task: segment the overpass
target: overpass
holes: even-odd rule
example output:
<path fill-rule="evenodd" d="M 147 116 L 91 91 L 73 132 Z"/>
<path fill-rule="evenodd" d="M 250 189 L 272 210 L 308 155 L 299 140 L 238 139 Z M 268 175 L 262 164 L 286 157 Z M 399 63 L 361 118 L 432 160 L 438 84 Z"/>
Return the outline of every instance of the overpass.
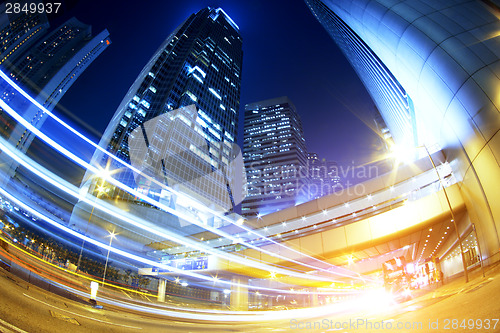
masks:
<path fill-rule="evenodd" d="M 245 225 L 252 230 L 243 232 L 240 226 L 232 225 L 223 228 L 225 232 L 234 236 L 242 242 L 235 242 L 209 232 L 195 233 L 192 237 L 225 251 L 256 262 L 307 274 L 312 277 L 324 277 L 331 280 L 322 281 L 278 274 L 241 263 L 213 256 L 208 256 L 208 264 L 203 273 L 231 279 L 239 284 L 258 286 L 273 286 L 277 288 L 329 288 L 333 282 L 349 283 L 364 275 L 375 274 L 381 270 L 382 263 L 394 257 L 405 256 L 408 262 L 422 262 L 434 258 L 449 258 L 458 243 L 451 215 L 452 209 L 461 238 L 465 239 L 472 229 L 460 188 L 443 154 L 439 151 L 431 156 L 436 165 L 435 169 L 428 156 L 410 165 L 400 165 L 391 172 L 344 190 L 312 201 L 271 214 L 245 221 Z M 172 256 L 181 255 L 188 258 L 203 255 L 187 246 L 180 246 L 165 248 L 160 244 L 155 245 L 164 253 Z M 444 275 L 452 275 L 460 268 L 461 260 L 443 268 Z M 162 276 L 176 274 L 155 272 L 145 269 L 142 274 Z M 238 294 L 245 293 L 249 290 L 239 287 Z M 243 244 L 252 244 L 259 248 L 249 248 Z M 319 270 L 311 269 L 312 264 L 323 269 Z M 277 253 L 281 256 L 273 256 L 267 253 Z M 476 245 L 471 241 L 470 249 Z"/>

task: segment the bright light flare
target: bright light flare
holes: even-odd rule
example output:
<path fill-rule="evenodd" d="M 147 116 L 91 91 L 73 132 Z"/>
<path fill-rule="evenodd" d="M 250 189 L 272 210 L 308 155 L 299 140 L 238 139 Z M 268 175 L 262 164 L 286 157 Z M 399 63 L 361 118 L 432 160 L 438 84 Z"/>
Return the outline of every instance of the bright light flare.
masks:
<path fill-rule="evenodd" d="M 355 303 L 355 308 L 359 310 L 363 310 L 379 312 L 383 312 L 391 309 L 397 304 L 393 294 L 387 291 L 382 287 L 380 287 L 375 289 L 367 291 L 360 297 L 352 301 Z"/>
<path fill-rule="evenodd" d="M 414 161 L 416 156 L 415 152 L 415 148 L 406 146 L 407 145 L 391 145 L 390 148 L 390 157 L 394 158 L 397 165 L 402 164 L 408 164 Z"/>

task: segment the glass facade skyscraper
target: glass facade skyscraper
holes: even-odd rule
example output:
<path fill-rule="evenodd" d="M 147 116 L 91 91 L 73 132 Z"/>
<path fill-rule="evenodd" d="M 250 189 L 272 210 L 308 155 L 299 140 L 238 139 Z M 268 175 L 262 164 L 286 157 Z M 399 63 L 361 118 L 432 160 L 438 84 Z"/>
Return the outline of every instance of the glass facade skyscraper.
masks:
<path fill-rule="evenodd" d="M 301 120 L 293 103 L 286 96 L 248 104 L 245 107 L 244 136 L 244 161 L 247 174 L 248 194 L 242 205 L 242 215 L 249 217 L 268 214 L 307 201 L 308 197 L 308 183 L 307 154 L 305 140 Z"/>
<path fill-rule="evenodd" d="M 454 176 L 461 181 L 460 187 L 469 214 L 458 223 L 466 233 L 476 227 L 483 250 L 483 259 L 492 262 L 500 260 L 500 207 L 497 203 L 500 193 L 497 182 L 500 177 L 500 94 L 500 26 L 498 1 L 444 0 L 393 1 L 377 0 L 304 0 L 314 15 L 344 52 L 371 94 L 395 142 L 407 152 L 415 151 L 419 147 L 441 147 L 454 171 Z"/>
<path fill-rule="evenodd" d="M 7 67 L 11 61 L 31 47 L 36 40 L 48 30 L 49 24 L 46 15 L 43 13 L 30 13 L 6 14 L 6 5 L 4 2 L 0 7 L 0 39 L 3 43 L 0 47 L 0 64 Z M 23 3 L 27 3 L 27 1 L 20 1 Z"/>
<path fill-rule="evenodd" d="M 237 134 L 242 62 L 242 40 L 237 24 L 220 8 L 205 8 L 192 15 L 171 33 L 142 70 L 117 109 L 100 142 L 100 146 L 124 161 L 144 171 L 151 167 L 151 161 L 154 157 L 159 159 L 153 174 L 159 171 L 160 177 L 156 179 L 168 186 L 183 186 L 183 190 L 203 201 L 207 200 L 221 210 L 231 210 L 234 205 L 234 196 L 229 187 L 230 179 L 224 179 L 218 184 L 212 179 L 201 187 L 199 181 L 207 172 L 230 169 L 230 164 L 237 154 L 234 144 Z M 120 169 L 115 178 L 158 201 L 169 200 L 161 189 L 141 180 L 132 172 L 116 162 L 111 162 L 110 169 Z M 138 159 L 131 155 L 130 144 L 140 136 L 148 153 Z M 121 189 L 115 188 L 110 196 L 129 202 L 139 201 Z M 93 162 L 104 167 L 109 159 L 101 152 L 96 152 Z M 196 132 L 203 142 L 194 143 L 192 137 Z M 91 182 L 84 180 L 83 186 L 92 186 Z M 157 156 L 159 150 L 169 156 Z M 233 177 L 226 172 L 223 176 Z M 172 140 L 178 143 L 172 146 Z"/>
<path fill-rule="evenodd" d="M 47 19 L 44 14 L 35 13 L 9 14 L 4 13 L 0 15 L 2 22 L 2 44 L 0 63 L 0 68 L 9 78 L 32 96 L 37 102 L 48 110 L 52 110 L 71 86 L 92 62 L 110 45 L 109 33 L 106 29 L 93 37 L 91 26 L 83 23 L 74 18 L 70 19 L 46 35 L 48 27 Z M 34 135 L 28 130 L 0 109 L 1 133 L 17 149 L 25 153 L 34 139 Z M 38 128 L 42 126 L 47 117 L 46 113 L 34 105 L 20 102 L 19 111 L 22 117 Z M 4 83 L 0 99 L 15 101 L 17 94 L 13 89 Z M 13 162 L 7 162 L 1 165 L 6 180 L 12 176 L 17 168 L 17 164 Z"/>
<path fill-rule="evenodd" d="M 358 74 L 377 106 L 385 111 L 383 116 L 386 123 L 390 126 L 392 135 L 400 142 L 410 146 L 418 146 L 418 132 L 416 126 L 413 103 L 410 97 L 402 86 L 373 50 L 359 37 L 357 33 L 323 2 L 318 0 L 308 0 L 306 1 L 314 15 L 339 46 Z"/>

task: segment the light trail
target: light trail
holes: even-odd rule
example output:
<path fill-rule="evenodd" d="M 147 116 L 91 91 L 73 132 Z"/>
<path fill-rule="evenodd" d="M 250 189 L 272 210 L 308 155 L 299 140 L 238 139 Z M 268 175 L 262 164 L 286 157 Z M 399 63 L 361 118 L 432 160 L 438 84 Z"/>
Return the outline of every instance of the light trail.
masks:
<path fill-rule="evenodd" d="M 54 114 L 40 104 L 16 84 L 4 73 L 0 70 L 0 76 L 13 88 L 32 103 L 65 128 L 75 135 L 89 144 L 96 149 L 102 152 L 125 167 L 137 173 L 141 173 L 141 171 L 110 153 L 106 150 L 70 126 Z M 233 220 L 218 212 L 207 207 L 200 203 L 201 206 L 208 212 L 216 216 L 253 234 L 259 238 L 264 238 L 269 242 L 292 252 L 299 254 L 304 257 L 314 260 L 333 268 L 349 271 L 318 259 L 296 250 L 288 247 L 261 234 L 252 229 L 238 225 Z M 151 181 L 172 193 L 182 197 L 187 197 L 191 200 L 198 201 L 187 196 L 183 193 L 176 191 L 146 174 L 147 179 Z M 329 273 L 331 272 L 321 267 L 312 266 L 307 264 L 302 264 L 303 265 L 315 269 Z M 243 242 L 244 245 L 262 252 L 263 250 L 247 242 Z M 240 242 L 239 239 L 230 239 L 232 238 L 210 230 L 209 231 L 229 239 L 233 242 Z M 274 252 L 267 252 L 265 253 L 275 257 Z"/>
<path fill-rule="evenodd" d="M 186 312 L 194 312 L 212 314 L 253 314 L 260 313 L 257 311 L 234 311 L 197 308 L 197 309 L 184 308 L 173 306 L 169 304 L 163 304 L 154 304 L 154 306 L 163 309 Z M 65 273 L 79 277 L 89 281 L 101 282 L 101 279 L 94 279 L 78 273 L 66 270 L 28 252 L 16 245 L 10 244 L 18 250 L 28 255 L 34 259 L 52 267 L 56 269 L 61 270 Z M 88 297 L 88 293 L 84 291 L 56 281 L 51 280 L 50 284 L 66 290 L 74 294 L 77 294 L 84 297 Z M 105 284 L 118 290 L 131 292 L 138 295 L 151 296 L 155 296 L 148 293 L 143 292 L 119 286 L 113 284 L 105 283 Z M 12 262 L 19 258 L 16 258 L 7 253 L 2 254 L 7 255 Z M 333 294 L 346 296 L 346 292 Z M 32 272 L 38 274 L 37 270 Z M 260 311 L 261 313 L 266 313 L 266 311 Z M 132 298 L 128 295 L 127 294 L 128 299 Z M 27 265 L 25 268 L 30 269 Z M 136 298 L 133 302 L 137 302 Z"/>
<path fill-rule="evenodd" d="M 209 231 L 231 240 L 234 243 L 239 243 L 263 253 L 281 259 L 288 261 L 323 272 L 365 281 L 371 279 L 367 277 L 363 278 L 352 272 L 354 274 L 345 274 L 338 272 L 333 272 L 327 269 L 307 264 L 281 255 L 274 252 L 268 251 L 228 234 L 218 229 L 203 224 L 191 217 L 181 213 L 154 200 L 116 180 L 111 177 L 106 180 L 112 184 L 127 191 L 152 205 Z M 4 108 L 10 115 L 20 123 L 58 151 L 84 168 L 95 174 L 99 173 L 99 169 L 84 161 L 57 143 L 28 122 L 2 100 L 0 100 L 0 107 Z M 110 157 L 118 161 L 128 168 L 135 172 L 141 172 L 111 154 L 85 137 L 44 108 L 19 87 L 8 78 L 4 73 L 0 71 L 0 76 L 31 102 L 44 111 L 55 120 L 65 127 L 69 129 L 79 137 L 89 143 L 94 147 L 104 152 Z M 303 253 L 285 246 L 254 231 L 245 227 L 243 229 L 282 247 L 292 252 L 299 254 L 304 257 L 318 261 L 332 268 L 346 270 Z M 241 228 L 230 219 L 224 217 L 225 220 Z M 168 190 L 179 195 L 186 196 L 169 188 Z M 212 211 L 206 207 L 202 206 L 208 211 Z M 216 213 L 217 217 L 222 217 Z M 159 183 L 162 187 L 166 186 Z"/>
<path fill-rule="evenodd" d="M 119 249 L 115 247 L 110 247 L 107 243 L 102 243 L 87 236 L 81 234 L 74 230 L 62 225 L 58 222 L 48 217 L 22 202 L 6 191 L 2 188 L 0 188 L 0 194 L 5 197 L 6 197 L 24 210 L 67 233 L 73 236 L 81 239 L 94 245 L 124 257 L 153 267 L 157 267 L 171 271 L 176 273 L 211 282 L 214 282 L 213 277 L 209 277 L 204 275 L 180 269 L 153 261 Z M 289 273 L 294 273 L 297 277 L 322 281 L 327 282 L 332 282 L 332 280 L 317 277 L 304 274 L 300 274 L 279 269 L 275 267 L 270 267 L 266 265 L 257 263 L 256 266 L 264 266 L 268 270 L 277 272 L 282 271 L 284 275 L 294 276 Z M 281 293 L 298 294 L 310 294 L 315 292 L 292 291 L 285 289 L 279 289 L 260 287 L 248 285 L 243 285 L 250 289 L 270 291 Z M 220 279 L 216 281 L 222 284 L 239 286 L 240 284 Z M 319 292 L 317 294 L 325 295 L 329 293 Z M 6 147 L 0 144 L 0 149 L 5 149 Z M 241 261 L 242 258 L 238 257 L 235 259 Z M 182 241 L 187 241 L 183 237 Z M 223 252 L 224 254 L 228 255 L 227 253 Z M 250 264 L 256 264 L 253 262 Z"/>
<path fill-rule="evenodd" d="M 17 162 L 34 174 L 68 194 L 85 202 L 96 207 L 104 212 L 118 217 L 122 220 L 151 233 L 158 235 L 167 239 L 217 256 L 235 262 L 244 262 L 250 266 L 290 276 L 327 282 L 332 282 L 332 279 L 319 277 L 312 275 L 285 270 L 274 266 L 270 266 L 244 258 L 227 253 L 205 245 L 204 243 L 198 242 L 182 236 L 157 227 L 148 227 L 151 223 L 136 216 L 131 215 L 126 212 L 106 203 L 102 203 L 98 200 L 90 199 L 86 197 L 81 197 L 76 187 L 45 169 L 38 164 L 16 150 L 12 150 L 2 137 L 0 140 L 0 150 L 6 153 Z M 85 236 L 78 233 L 78 237 L 85 241 Z M 40 212 L 42 219 L 49 218 Z M 23 202 L 22 207 L 28 207 Z M 9 193 L 8 197 L 14 198 Z M 105 250 L 109 249 L 106 244 Z M 58 226 L 61 225 L 56 222 Z M 179 272 L 186 272 L 182 270 Z"/>
<path fill-rule="evenodd" d="M 378 307 L 371 302 L 366 303 L 366 299 L 373 299 L 376 292 L 372 292 L 367 296 L 342 302 L 311 308 L 296 309 L 276 311 L 238 311 L 195 309 L 183 308 L 178 311 L 162 308 L 157 303 L 154 307 L 135 304 L 106 297 L 98 297 L 99 303 L 106 304 L 151 314 L 192 320 L 224 322 L 246 322 L 269 321 L 312 318 L 344 313 L 351 311 L 357 311 L 361 309 L 375 309 Z M 63 285 L 59 285 L 63 288 L 73 293 L 87 298 L 89 294 Z"/>

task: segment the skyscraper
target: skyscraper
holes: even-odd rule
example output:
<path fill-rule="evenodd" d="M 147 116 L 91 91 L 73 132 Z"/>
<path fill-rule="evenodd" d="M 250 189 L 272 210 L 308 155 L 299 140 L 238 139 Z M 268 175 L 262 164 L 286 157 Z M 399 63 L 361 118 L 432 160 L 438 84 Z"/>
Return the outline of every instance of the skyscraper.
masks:
<path fill-rule="evenodd" d="M 245 105 L 244 138 L 244 161 L 247 174 L 248 194 L 242 205 L 242 214 L 249 217 L 254 217 L 259 214 L 263 215 L 307 201 L 308 197 L 307 188 L 308 180 L 307 155 L 304 135 L 300 118 L 295 107 L 288 97 L 280 97 Z"/>
<path fill-rule="evenodd" d="M 92 36 L 91 26 L 81 23 L 75 18 L 71 18 L 38 42 L 34 47 L 12 62 L 11 75 L 16 83 L 32 93 L 36 100 L 48 110 L 52 110 L 65 93 L 83 72 L 110 44 L 108 31 L 104 30 L 96 36 Z M 34 137 L 20 125 L 17 125 L 9 141 L 22 151 L 26 151 Z M 44 123 L 46 116 L 42 111 L 35 107 L 30 107 L 23 115 L 25 119 L 29 119 L 31 123 L 39 127 Z"/>
<path fill-rule="evenodd" d="M 317 198 L 331 194 L 335 192 L 337 188 L 341 188 L 339 172 L 337 163 L 333 161 L 328 161 L 325 159 L 320 159 L 317 153 L 307 153 L 308 162 L 307 167 L 308 168 L 310 183 L 308 187 L 308 191 L 311 199 Z"/>
<path fill-rule="evenodd" d="M 11 22 L 1 31 L 6 37 L 6 46 L 2 51 L 3 56 L 1 69 L 17 84 L 31 95 L 36 101 L 47 109 L 52 110 L 66 92 L 84 71 L 110 44 L 108 31 L 104 30 L 96 36 L 92 36 L 91 26 L 84 24 L 73 18 L 69 20 L 48 34 L 43 34 L 48 25 L 45 16 L 41 14 L 24 14 L 20 17 L 3 14 L 3 19 L 8 18 Z M 13 146 L 25 153 L 35 136 L 23 126 L 19 124 L 8 115 L 0 110 L 0 117 L 2 124 L 1 132 Z M 25 119 L 38 128 L 42 126 L 48 115 L 33 104 L 21 104 L 17 110 Z M 17 94 L 2 81 L 2 99 L 14 100 Z M 5 163 L 3 167 L 5 179 L 12 176 L 17 166 L 15 163 Z M 25 45 L 32 45 L 27 51 Z"/>
<path fill-rule="evenodd" d="M 46 32 L 49 27 L 46 15 L 43 13 L 26 13 L 22 12 L 17 14 L 13 13 L 9 14 L 6 13 L 6 4 L 4 3 L 0 5 L 0 39 L 2 42 L 0 49 L 0 64 L 8 66 L 9 63 L 18 56 L 30 48 L 37 39 Z M 26 1 L 20 1 L 26 3 Z"/>
<path fill-rule="evenodd" d="M 237 24 L 220 8 L 205 8 L 189 17 L 169 35 L 142 70 L 115 112 L 100 141 L 100 146 L 126 163 L 130 163 L 143 174 L 137 174 L 115 161 L 109 162 L 108 156 L 97 150 L 92 159 L 94 164 L 114 170 L 116 179 L 154 200 L 178 210 L 183 205 L 190 206 L 186 201 L 171 195 L 164 185 L 171 187 L 221 212 L 231 211 L 241 195 L 241 187 L 234 194 L 230 184 L 235 177 L 231 164 L 239 155 L 235 142 L 237 134 L 242 62 L 242 40 Z M 154 209 L 148 209 L 149 205 L 120 188 L 107 184 L 108 197 L 127 205 L 131 211 L 141 210 L 141 216 L 152 215 L 148 218 L 158 224 L 168 224 L 166 215 Z M 102 181 L 88 171 L 82 183 L 82 189 L 94 194 L 95 184 Z M 217 221 L 212 219 L 208 224 L 218 227 Z M 149 177 L 153 177 L 157 184 L 153 183 Z"/>
<path fill-rule="evenodd" d="M 469 212 L 468 216 L 463 222 L 463 228 L 468 231 L 476 226 L 481 246 L 486 252 L 484 260 L 499 261 L 500 235 L 498 225 L 500 221 L 500 209 L 497 203 L 500 192 L 499 186 L 492 186 L 500 177 L 500 144 L 500 102 L 498 93 L 500 86 L 500 8 L 497 1 L 443 0 L 393 1 L 371 0 L 305 0 L 313 14 L 328 32 L 345 54 L 369 91 L 390 131 L 396 145 L 401 145 L 406 152 L 415 151 L 417 147 L 435 145 L 442 148 L 457 178 L 462 181 L 460 187 Z"/>
<path fill-rule="evenodd" d="M 413 102 L 403 87 L 374 51 L 359 37 L 357 33 L 327 6 L 328 1 L 312 0 L 306 0 L 314 15 L 338 45 L 355 70 L 376 104 L 381 109 L 388 115 L 383 117 L 391 129 L 392 136 L 398 141 L 410 146 L 418 146 L 418 133 L 416 125 Z"/>

